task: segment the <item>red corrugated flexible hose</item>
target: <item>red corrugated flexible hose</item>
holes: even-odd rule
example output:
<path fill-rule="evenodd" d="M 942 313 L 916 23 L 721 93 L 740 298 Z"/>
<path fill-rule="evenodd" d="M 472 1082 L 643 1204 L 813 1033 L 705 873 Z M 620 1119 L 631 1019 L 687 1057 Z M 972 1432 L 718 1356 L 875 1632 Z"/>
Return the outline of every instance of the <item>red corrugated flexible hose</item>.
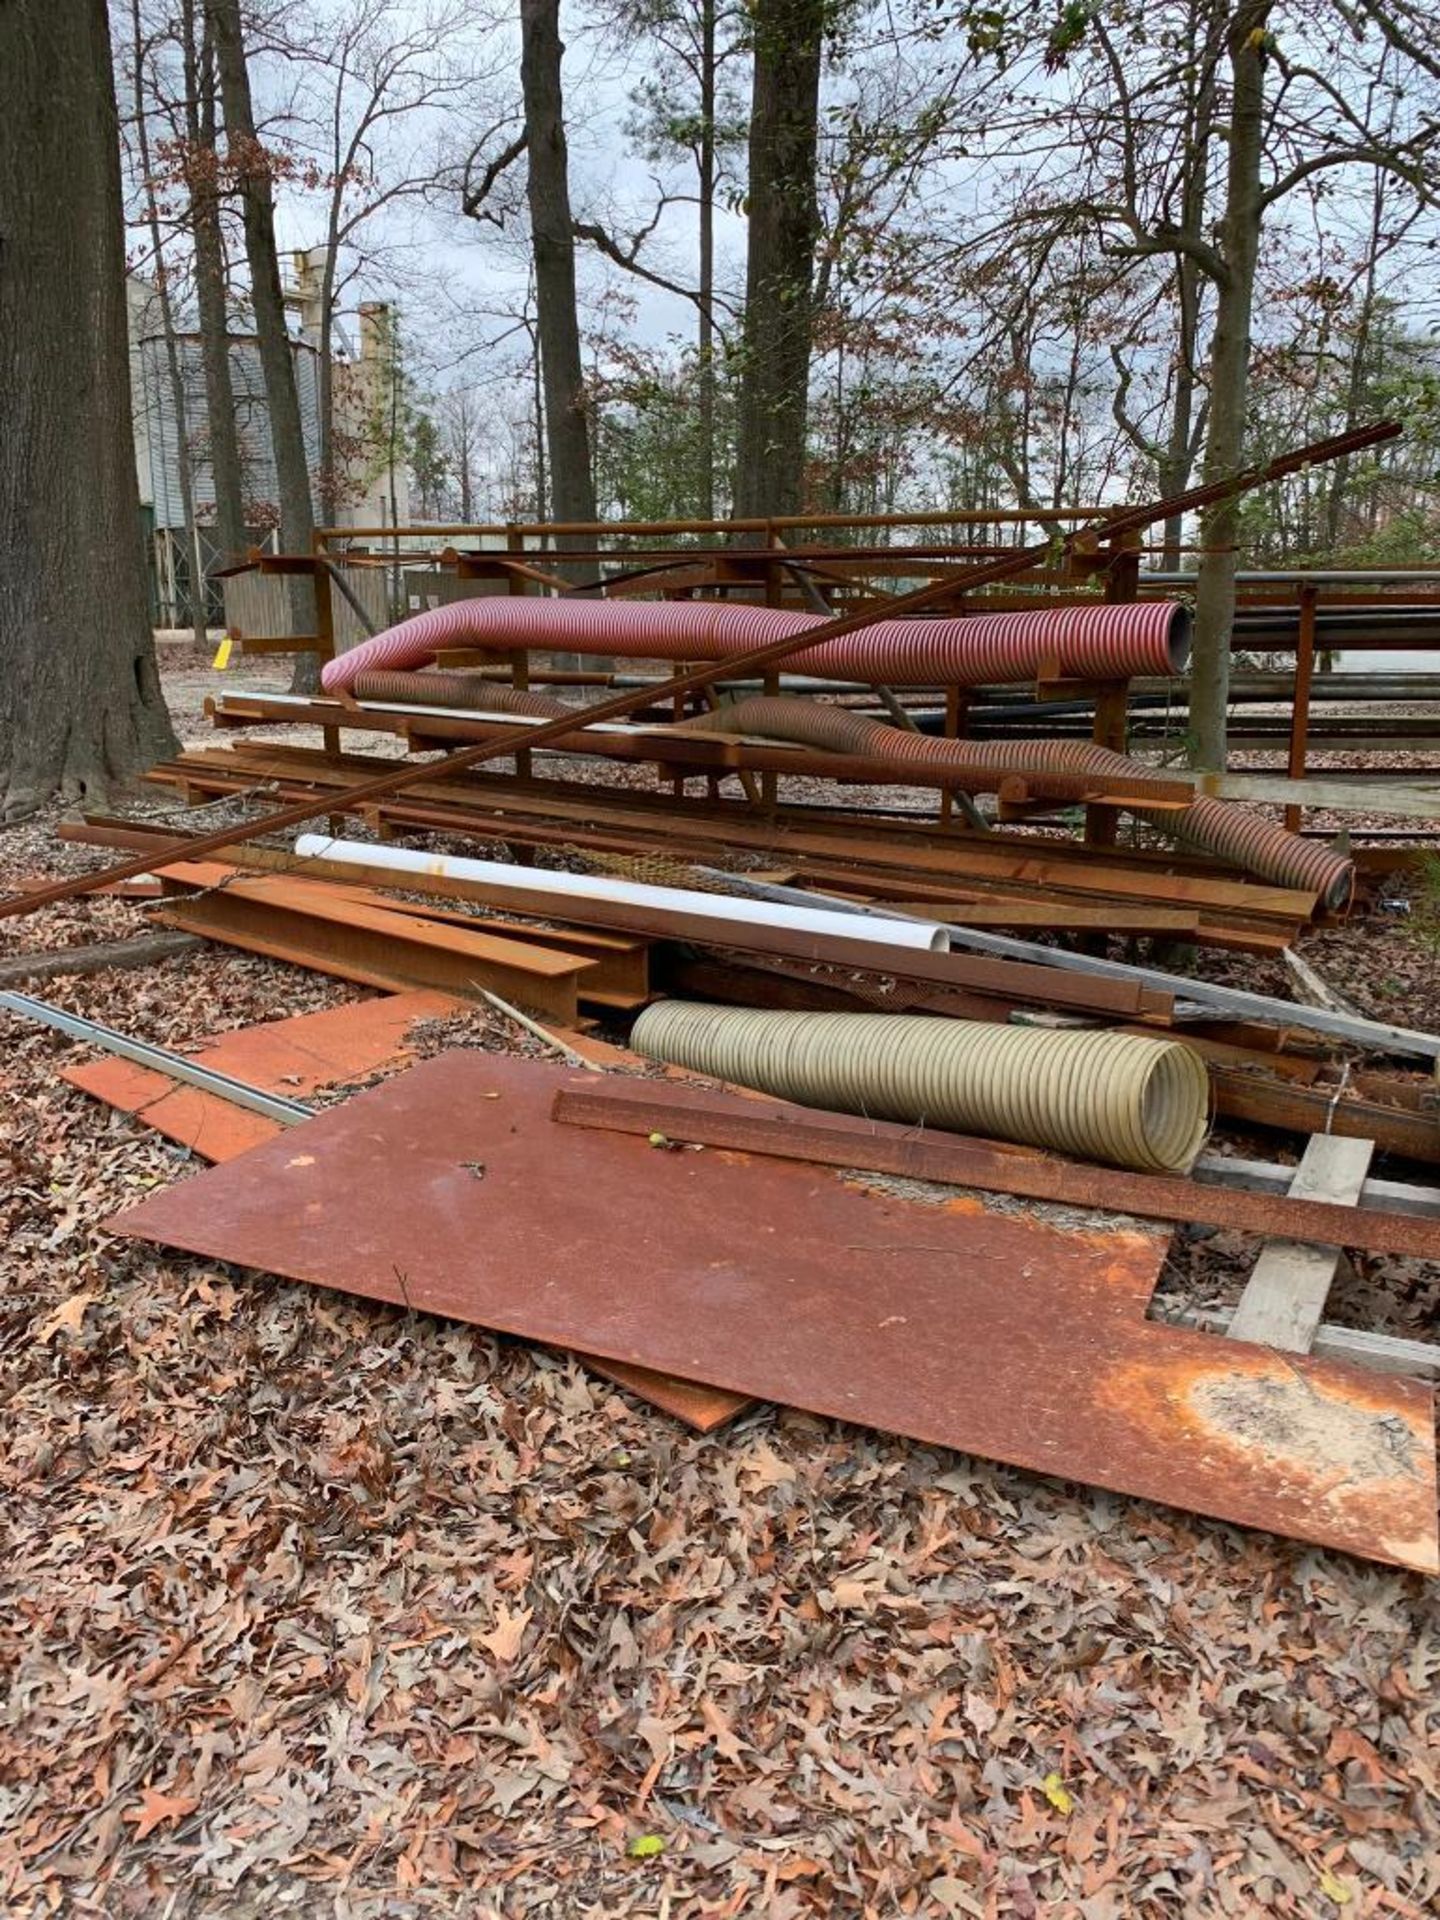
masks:
<path fill-rule="evenodd" d="M 939 764 L 957 760 L 1005 771 L 1044 771 L 1145 776 L 1155 769 L 1103 747 L 1084 741 L 954 741 L 904 730 L 823 702 L 781 697 L 759 697 L 724 706 L 684 724 L 700 729 L 743 733 L 841 752 Z M 1353 895 L 1354 862 L 1321 843 L 1306 840 L 1257 815 L 1223 801 L 1203 796 L 1182 811 L 1149 812 L 1139 805 L 1126 807 L 1161 833 L 1219 857 L 1273 884 L 1318 893 L 1331 911 L 1342 911 Z M 467 675 L 371 670 L 357 676 L 353 691 L 361 700 L 490 710 L 553 718 L 571 709 L 547 694 L 508 688 Z"/>
<path fill-rule="evenodd" d="M 881 620 L 853 634 L 801 650 L 786 663 L 790 671 L 894 686 L 973 684 L 1027 681 L 1051 664 L 1065 675 L 1095 678 L 1178 673 L 1188 660 L 1191 621 L 1188 610 L 1175 602 L 1082 604 L 967 617 Z M 321 680 L 327 693 L 352 689 L 360 673 L 427 666 L 443 649 L 537 647 L 618 657 L 651 657 L 692 662 L 727 658 L 826 623 L 827 616 L 714 601 L 667 602 L 496 595 L 466 599 L 408 618 L 325 664 Z"/>
<path fill-rule="evenodd" d="M 729 705 L 684 724 L 698 728 L 744 733 L 855 754 L 879 755 L 932 764 L 958 760 L 1002 771 L 1046 771 L 1145 776 L 1156 770 L 1104 747 L 1081 741 L 1000 742 L 945 739 L 905 730 L 821 702 L 761 696 Z M 1321 843 L 1306 840 L 1269 821 L 1226 802 L 1203 796 L 1181 811 L 1151 812 L 1128 802 L 1125 806 L 1158 830 L 1276 884 L 1320 894 L 1329 910 L 1341 910 L 1348 904 L 1354 888 L 1354 862 Z"/>
<path fill-rule="evenodd" d="M 427 706 L 475 712 L 512 713 L 541 718 L 557 718 L 573 712 L 580 724 L 580 711 L 542 692 L 514 688 L 470 674 L 375 670 L 358 675 L 351 690 L 358 701 L 403 706 Z"/>

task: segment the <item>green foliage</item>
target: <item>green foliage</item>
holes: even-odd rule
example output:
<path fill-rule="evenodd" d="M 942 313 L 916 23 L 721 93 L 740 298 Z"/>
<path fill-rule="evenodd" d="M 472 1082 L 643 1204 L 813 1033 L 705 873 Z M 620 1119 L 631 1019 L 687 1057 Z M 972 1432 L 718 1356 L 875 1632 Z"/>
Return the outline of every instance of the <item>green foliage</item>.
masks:
<path fill-rule="evenodd" d="M 1415 862 L 1416 880 L 1411 896 L 1411 908 L 1407 926 L 1410 936 L 1428 955 L 1432 968 L 1440 967 L 1440 855 L 1424 851 Z"/>
<path fill-rule="evenodd" d="M 1333 566 L 1357 568 L 1400 568 L 1433 566 L 1440 546 L 1440 501 L 1427 507 L 1413 506 L 1396 513 L 1367 537 L 1339 547 L 1325 557 Z"/>
<path fill-rule="evenodd" d="M 630 38 L 651 40 L 658 56 L 653 70 L 631 94 L 633 111 L 624 130 L 649 162 L 665 166 L 680 152 L 698 158 L 707 131 L 699 87 L 703 62 L 701 10 L 697 0 L 622 0 L 617 17 L 621 31 Z M 709 129 L 719 167 L 743 148 L 748 128 L 748 106 L 739 59 L 747 35 L 744 11 L 717 3 L 715 9 L 715 101 Z"/>
<path fill-rule="evenodd" d="M 419 409 L 410 411 L 408 458 L 410 472 L 419 496 L 420 513 L 425 519 L 437 517 L 441 510 L 441 496 L 450 474 L 450 461 L 431 413 Z"/>
<path fill-rule="evenodd" d="M 1286 447 L 1345 431 L 1357 423 L 1392 417 L 1404 423 L 1404 435 L 1357 458 L 1308 470 L 1245 497 L 1240 510 L 1240 545 L 1260 565 L 1408 566 L 1432 564 L 1440 529 L 1440 348 L 1434 339 L 1412 331 L 1393 298 L 1376 297 L 1365 303 L 1329 276 L 1310 280 L 1295 293 L 1312 323 L 1284 347 L 1260 353 L 1252 382 L 1248 456 L 1262 459 Z"/>
<path fill-rule="evenodd" d="M 703 496 L 704 448 L 699 405 L 698 357 L 689 352 L 676 365 L 651 356 L 632 355 L 629 367 L 610 378 L 597 398 L 594 461 L 599 512 L 608 517 L 649 520 L 697 517 Z M 724 481 L 733 463 L 736 382 L 734 366 L 717 359 L 716 442 L 717 512 L 725 512 Z"/>
<path fill-rule="evenodd" d="M 1055 71 L 1064 65 L 1070 53 L 1083 40 L 1091 20 L 1091 9 L 1080 0 L 1065 0 L 1046 44 L 1045 63 L 1047 70 Z"/>

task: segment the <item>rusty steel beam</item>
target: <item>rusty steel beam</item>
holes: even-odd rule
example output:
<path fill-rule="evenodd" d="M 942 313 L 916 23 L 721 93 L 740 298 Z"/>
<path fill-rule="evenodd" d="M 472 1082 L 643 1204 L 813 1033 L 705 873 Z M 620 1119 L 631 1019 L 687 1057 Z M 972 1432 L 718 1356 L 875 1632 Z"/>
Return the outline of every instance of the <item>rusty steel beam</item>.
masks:
<path fill-rule="evenodd" d="M 1007 578 L 1051 554 L 1051 543 L 1047 542 L 968 570 L 959 578 L 931 584 L 728 659 L 685 670 L 650 690 L 628 690 L 582 711 L 581 724 L 623 718 L 648 700 L 673 697 L 708 686 L 712 681 L 772 667 L 801 650 L 863 630 L 883 618 L 926 610 L 958 588 L 971 589 Z M 1109 513 L 1083 530 L 1086 538 L 1114 535 L 1251 490 L 1296 469 L 1358 451 L 1400 434 L 1398 422 L 1386 422 L 1315 444 L 1228 479 L 1197 487 L 1171 498 Z M 162 867 L 177 858 L 212 853 L 270 832 L 304 824 L 328 810 L 326 799 L 307 798 L 279 811 L 115 866 L 0 901 L 0 921 L 93 891 L 98 886 Z M 481 740 L 436 765 L 404 766 L 351 792 L 350 803 L 368 804 L 402 791 L 422 779 L 438 780 L 513 751 L 510 741 Z M 527 745 L 532 750 L 564 737 L 576 724 L 568 717 L 543 724 L 530 735 Z"/>
<path fill-rule="evenodd" d="M 1160 862 L 1134 850 L 1110 850 L 1105 861 L 1064 840 L 1024 841 L 1000 832 L 981 837 L 955 832 L 944 850 L 905 823 L 824 812 L 813 827 L 800 818 L 807 809 L 783 809 L 765 819 L 726 801 L 669 801 L 657 794 L 611 789 L 492 776 L 483 787 L 464 781 L 453 795 L 422 787 L 373 809 L 353 808 L 362 819 L 413 828 L 647 856 L 660 844 L 673 860 L 712 861 L 717 850 L 754 849 L 813 885 L 894 902 L 933 901 L 949 889 L 957 906 L 979 897 L 1046 899 L 1059 903 L 1116 902 L 1119 913 L 1146 908 L 1194 908 L 1201 914 L 1197 935 L 1206 943 L 1266 952 L 1291 939 L 1312 919 L 1316 897 L 1215 874 L 1183 858 Z M 197 756 L 153 770 L 149 779 L 193 793 L 247 792 L 266 782 L 280 798 L 318 786 L 332 792 L 331 814 L 352 812 L 345 790 L 352 776 L 316 753 L 303 775 L 291 774 L 278 758 L 225 749 L 223 767 L 214 756 Z"/>
<path fill-rule="evenodd" d="M 176 899 L 155 916 L 166 925 L 354 981 L 392 990 L 432 989 L 474 1000 L 483 986 L 493 987 L 535 1012 L 573 1026 L 579 997 L 594 977 L 593 959 L 488 934 L 478 922 L 473 931 L 417 919 L 402 912 L 369 907 L 341 890 L 287 878 L 238 880 L 213 892 Z"/>
<path fill-rule="evenodd" d="M 801 777 L 825 777 L 841 783 L 899 785 L 998 794 L 1002 800 L 1026 801 L 1032 797 L 1069 805 L 1101 798 L 1163 811 L 1193 805 L 1193 783 L 1161 776 L 1069 773 L 1045 769 L 1001 768 L 977 762 L 926 763 L 891 755 L 849 754 L 709 733 L 696 726 L 684 731 L 659 725 L 631 733 L 593 733 L 577 708 L 575 733 L 552 741 L 552 751 L 694 768 L 698 773 L 769 771 Z M 419 701 L 408 704 L 364 702 L 358 712 L 335 700 L 243 695 L 227 696 L 220 707 L 209 701 L 210 717 L 220 726 L 275 723 L 362 727 L 406 737 L 418 748 L 460 741 L 509 738 L 517 751 L 529 747 L 538 723 L 532 719 L 478 717 L 460 710 L 442 715 Z M 483 691 L 477 690 L 477 705 L 483 707 Z"/>
<path fill-rule="evenodd" d="M 1373 1139 L 1381 1150 L 1431 1165 L 1440 1165 L 1440 1116 L 1353 1095 L 1331 1086 L 1299 1086 L 1292 1080 L 1280 1081 L 1242 1066 L 1213 1061 L 1208 1062 L 1216 1114 L 1227 1119 L 1298 1134 L 1331 1133 L 1343 1136 Z"/>
<path fill-rule="evenodd" d="M 857 879 L 902 862 L 905 878 L 919 878 L 928 889 L 949 883 L 1045 886 L 1091 897 L 1117 895 L 1154 903 L 1194 905 L 1246 919 L 1293 926 L 1313 918 L 1317 895 L 1240 878 L 1199 858 L 1111 848 L 1101 857 L 1077 842 L 943 831 L 933 822 L 782 805 L 773 817 L 761 816 L 737 800 L 677 800 L 661 794 L 544 779 L 523 780 L 491 774 L 468 779 L 446 792 L 422 782 L 412 790 L 413 801 L 433 801 L 437 810 L 431 825 L 501 837 L 526 813 L 557 822 L 635 825 L 642 830 L 644 852 L 660 844 L 672 853 L 686 842 L 756 850 L 795 867 L 812 856 L 851 865 Z M 296 788 L 302 781 L 323 787 L 333 796 L 324 811 L 351 810 L 353 793 L 373 758 L 348 754 L 335 761 L 315 749 L 264 744 L 203 750 L 154 768 L 148 777 L 161 784 L 191 785 L 209 792 L 245 790 L 267 781 Z"/>
<path fill-rule="evenodd" d="M 1440 1259 L 1440 1221 L 1272 1194 L 1203 1186 L 1187 1178 L 1126 1172 L 1025 1152 L 962 1136 L 922 1135 L 896 1125 L 784 1106 L 760 1115 L 732 1096 L 639 1084 L 591 1090 L 564 1089 L 556 1095 L 552 1117 L 565 1124 L 662 1138 L 679 1143 L 770 1155 L 1138 1216 L 1174 1224 L 1197 1223 L 1275 1237 L 1431 1260 Z"/>

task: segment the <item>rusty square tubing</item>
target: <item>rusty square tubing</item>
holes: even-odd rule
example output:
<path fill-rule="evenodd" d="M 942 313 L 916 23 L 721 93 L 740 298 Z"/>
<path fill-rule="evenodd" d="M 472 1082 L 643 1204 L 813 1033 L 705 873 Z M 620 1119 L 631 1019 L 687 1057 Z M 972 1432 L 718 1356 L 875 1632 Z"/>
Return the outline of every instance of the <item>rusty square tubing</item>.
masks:
<path fill-rule="evenodd" d="M 699 689 L 716 680 L 769 667 L 806 648 L 859 631 L 880 620 L 925 609 L 957 591 L 967 591 L 1011 577 L 1051 554 L 1049 541 L 894 598 L 868 610 L 840 618 L 726 660 L 687 670 L 648 690 L 628 690 L 577 715 L 582 724 L 624 717 L 642 704 Z M 1062 548 L 1067 550 L 1081 535 L 1117 534 L 1245 492 L 1299 469 L 1347 455 L 1400 435 L 1399 422 L 1384 422 L 1312 444 L 1258 467 L 1137 508 L 1119 508 L 1089 527 L 1063 537 Z M 272 814 L 186 842 L 178 842 L 114 866 L 0 901 L 0 920 L 20 916 L 138 874 L 157 871 L 181 858 L 201 856 L 272 832 L 285 831 L 331 810 L 328 798 L 307 799 Z M 368 803 L 402 791 L 420 779 L 443 779 L 461 770 L 514 752 L 513 740 L 486 740 L 461 750 L 440 763 L 403 767 L 350 792 L 351 803 Z M 540 726 L 526 743 L 532 750 L 575 731 L 576 720 L 568 716 Z"/>
<path fill-rule="evenodd" d="M 764 1154 L 1138 1216 L 1171 1224 L 1196 1223 L 1296 1241 L 1433 1260 L 1440 1258 L 1440 1220 L 1275 1194 L 1205 1186 L 1184 1177 L 1120 1171 L 992 1144 L 960 1135 L 920 1135 L 896 1125 L 814 1113 L 788 1106 L 765 1115 L 732 1111 L 728 1100 L 672 1087 L 661 1100 L 646 1087 L 614 1085 L 603 1088 L 559 1091 L 551 1111 L 557 1123 L 648 1136 L 660 1135 L 667 1142 Z"/>

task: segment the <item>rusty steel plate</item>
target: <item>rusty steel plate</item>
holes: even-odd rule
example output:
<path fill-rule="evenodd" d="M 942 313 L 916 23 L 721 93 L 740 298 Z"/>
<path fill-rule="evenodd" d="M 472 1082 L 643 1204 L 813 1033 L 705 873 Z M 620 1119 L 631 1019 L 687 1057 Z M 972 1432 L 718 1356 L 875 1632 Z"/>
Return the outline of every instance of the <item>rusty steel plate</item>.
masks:
<path fill-rule="evenodd" d="M 1429 1572 L 1438 1571 L 1433 1402 L 1427 1386 L 1145 1321 L 1164 1242 L 1156 1235 L 1072 1230 L 989 1210 L 972 1197 L 902 1197 L 865 1177 L 741 1153 L 656 1149 L 640 1138 L 557 1126 L 549 1116 L 556 1090 L 584 1082 L 565 1069 L 466 1050 L 430 1060 L 235 1161 L 147 1200 L 106 1223 L 113 1231 L 697 1380 L 994 1459 Z"/>
<path fill-rule="evenodd" d="M 415 991 L 352 1001 L 315 1012 L 236 1029 L 208 1039 L 192 1057 L 195 1063 L 296 1101 L 320 1090 L 358 1080 L 409 1058 L 408 1038 L 414 1025 L 466 1011 L 466 1004 L 435 992 Z M 274 1136 L 278 1123 L 219 1097 L 122 1059 L 104 1057 L 61 1070 L 62 1079 L 112 1106 L 132 1114 L 157 1131 L 210 1161 L 228 1160 Z"/>
<path fill-rule="evenodd" d="M 195 1061 L 269 1091 L 295 1098 L 356 1080 L 405 1060 L 411 1030 L 418 1023 L 464 1011 L 466 1004 L 432 992 L 417 991 L 348 1002 L 340 1006 L 227 1032 L 204 1044 Z M 64 1079 L 214 1163 L 229 1161 L 285 1132 L 280 1123 L 197 1088 L 121 1059 L 107 1057 L 62 1071 Z M 577 1352 L 578 1361 L 701 1432 L 713 1431 L 751 1404 L 746 1396 Z M 622 1055 L 587 1038 L 586 1050 Z"/>

